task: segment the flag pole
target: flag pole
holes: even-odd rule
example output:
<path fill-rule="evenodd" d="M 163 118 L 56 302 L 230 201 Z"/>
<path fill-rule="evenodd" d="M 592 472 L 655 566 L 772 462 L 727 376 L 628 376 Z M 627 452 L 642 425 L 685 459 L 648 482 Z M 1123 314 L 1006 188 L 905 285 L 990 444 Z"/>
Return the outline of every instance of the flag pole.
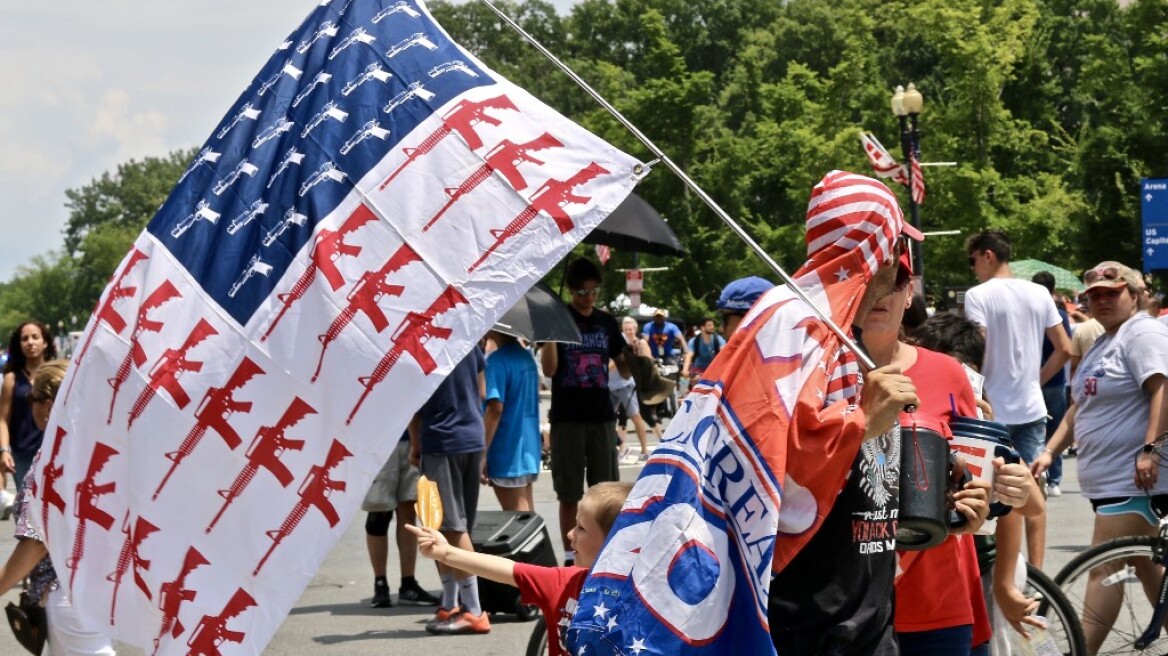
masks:
<path fill-rule="evenodd" d="M 576 73 L 513 20 L 499 9 L 489 0 L 479 0 L 502 20 L 558 67 L 624 126 L 715 213 L 796 295 L 810 307 L 836 336 L 841 339 L 843 346 L 853 353 L 866 368 L 873 369 L 877 366 L 862 348 L 857 345 L 831 318 L 812 301 L 799 286 L 769 254 L 695 182 L 641 131 Z"/>

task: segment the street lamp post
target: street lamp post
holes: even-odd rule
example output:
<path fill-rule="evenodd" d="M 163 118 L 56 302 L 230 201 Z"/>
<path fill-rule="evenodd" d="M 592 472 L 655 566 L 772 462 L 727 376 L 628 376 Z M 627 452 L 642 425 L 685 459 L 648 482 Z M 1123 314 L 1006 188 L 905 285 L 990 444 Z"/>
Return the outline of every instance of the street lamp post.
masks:
<path fill-rule="evenodd" d="M 912 193 L 913 173 L 912 160 L 920 161 L 918 117 L 923 107 L 923 97 L 912 82 L 906 88 L 898 85 L 891 99 L 891 107 L 899 122 L 902 151 L 905 157 L 909 196 L 910 224 L 920 230 L 919 206 Z M 913 281 L 914 292 L 924 297 L 923 273 L 924 267 L 921 243 L 914 240 L 911 243 L 911 254 L 914 272 Z"/>

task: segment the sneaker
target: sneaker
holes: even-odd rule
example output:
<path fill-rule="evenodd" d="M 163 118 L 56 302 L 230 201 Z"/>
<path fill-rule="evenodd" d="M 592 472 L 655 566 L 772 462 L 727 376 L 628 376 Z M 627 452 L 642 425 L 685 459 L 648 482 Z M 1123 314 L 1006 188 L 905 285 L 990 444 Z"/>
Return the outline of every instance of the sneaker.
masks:
<path fill-rule="evenodd" d="M 456 606 L 452 609 L 438 608 L 433 617 L 425 626 L 428 632 L 433 632 L 432 629 L 439 624 L 449 621 L 452 618 L 462 613 L 461 608 Z"/>
<path fill-rule="evenodd" d="M 427 625 L 426 630 L 432 634 L 443 635 L 459 635 L 488 634 L 491 629 L 489 617 L 486 612 L 476 616 L 468 612 L 462 612 L 450 618 L 444 622 L 438 623 L 433 626 Z"/>
<path fill-rule="evenodd" d="M 392 607 L 392 603 L 390 595 L 390 590 L 388 584 L 383 580 L 375 580 L 374 593 L 370 603 L 370 607 L 375 608 L 388 608 Z"/>
<path fill-rule="evenodd" d="M 646 453 L 641 453 L 639 457 L 638 458 L 638 462 L 641 463 L 646 463 L 650 456 L 650 454 Z"/>
<path fill-rule="evenodd" d="M 618 450 L 618 461 L 623 461 L 630 455 L 631 447 L 626 444 L 619 447 Z"/>
<path fill-rule="evenodd" d="M 1060 488 L 1057 483 L 1055 484 L 1049 484 L 1046 489 L 1048 497 L 1060 497 L 1062 493 Z"/>
<path fill-rule="evenodd" d="M 423 589 L 416 584 L 408 587 L 403 586 L 399 588 L 398 604 L 406 606 L 437 606 L 440 602 L 439 598 Z"/>

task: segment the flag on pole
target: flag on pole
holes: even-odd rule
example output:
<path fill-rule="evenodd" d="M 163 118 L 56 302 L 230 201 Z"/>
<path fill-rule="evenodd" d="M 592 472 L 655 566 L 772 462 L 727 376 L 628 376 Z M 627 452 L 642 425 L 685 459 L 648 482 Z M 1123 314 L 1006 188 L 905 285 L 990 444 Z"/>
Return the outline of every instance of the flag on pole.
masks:
<path fill-rule="evenodd" d="M 855 407 L 859 384 L 856 360 L 789 287 L 777 286 L 760 299 L 684 401 L 633 488 L 586 583 L 566 638 L 572 654 L 774 654 L 768 623 L 768 599 L 772 571 L 781 571 L 815 534 L 844 483 L 862 441 L 865 420 Z M 840 326 L 850 327 L 871 276 L 888 257 L 900 233 L 920 235 L 906 224 L 894 196 L 884 184 L 867 177 L 835 170 L 814 188 L 807 215 L 808 262 L 794 275 L 796 284 Z"/>
<path fill-rule="evenodd" d="M 860 137 L 862 146 L 875 174 L 879 177 L 892 180 L 906 186 L 910 186 L 909 176 L 904 165 L 899 164 L 895 159 L 872 134 L 860 131 Z M 925 183 L 919 160 L 919 155 L 913 152 L 910 156 L 911 174 L 911 187 L 910 192 L 914 201 L 918 204 L 923 204 L 925 197 Z"/>
<path fill-rule="evenodd" d="M 323 0 L 272 57 L 228 112 L 117 270 L 97 306 L 58 399 L 34 475 L 33 517 L 45 536 L 56 569 L 86 624 L 154 654 L 260 654 L 348 522 L 414 411 L 502 313 L 625 198 L 645 167 L 495 74 L 450 39 L 419 0 Z"/>
<path fill-rule="evenodd" d="M 915 203 L 919 205 L 923 204 L 926 195 L 925 182 L 918 154 L 913 152 L 910 156 L 911 174 L 912 183 L 910 192 Z"/>
<path fill-rule="evenodd" d="M 599 244 L 594 247 L 601 266 L 607 263 L 611 256 L 611 250 L 609 246 Z"/>

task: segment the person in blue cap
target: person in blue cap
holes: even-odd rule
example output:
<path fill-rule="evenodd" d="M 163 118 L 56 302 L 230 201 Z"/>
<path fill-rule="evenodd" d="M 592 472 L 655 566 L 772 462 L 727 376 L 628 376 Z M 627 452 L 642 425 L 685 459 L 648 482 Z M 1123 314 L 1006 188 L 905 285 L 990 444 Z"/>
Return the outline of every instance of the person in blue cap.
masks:
<path fill-rule="evenodd" d="M 741 321 L 761 296 L 776 285 L 756 275 L 735 280 L 725 286 L 717 302 L 717 309 L 722 318 L 722 334 L 727 340 L 733 334 Z"/>

